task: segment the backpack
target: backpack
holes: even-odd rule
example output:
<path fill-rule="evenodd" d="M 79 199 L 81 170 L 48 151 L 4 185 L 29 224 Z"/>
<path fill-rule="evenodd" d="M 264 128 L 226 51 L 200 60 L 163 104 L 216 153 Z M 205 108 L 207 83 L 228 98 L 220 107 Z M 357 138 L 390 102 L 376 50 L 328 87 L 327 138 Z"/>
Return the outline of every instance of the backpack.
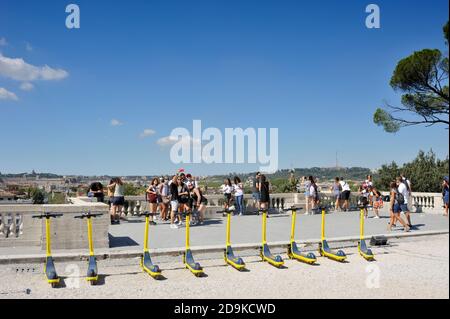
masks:
<path fill-rule="evenodd" d="M 400 193 L 398 187 L 396 190 L 396 198 L 395 198 L 398 204 L 400 205 L 404 205 L 405 203 L 405 199 L 403 195 L 403 194 Z"/>

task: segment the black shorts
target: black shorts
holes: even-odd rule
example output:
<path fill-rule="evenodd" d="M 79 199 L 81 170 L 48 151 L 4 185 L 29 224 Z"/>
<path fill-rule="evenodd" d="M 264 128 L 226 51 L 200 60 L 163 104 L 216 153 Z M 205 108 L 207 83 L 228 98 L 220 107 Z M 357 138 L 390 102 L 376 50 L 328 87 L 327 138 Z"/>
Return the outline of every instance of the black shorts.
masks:
<path fill-rule="evenodd" d="M 350 196 L 350 193 L 352 192 L 348 191 L 343 191 L 341 194 L 341 199 L 344 200 L 349 200 Z"/>

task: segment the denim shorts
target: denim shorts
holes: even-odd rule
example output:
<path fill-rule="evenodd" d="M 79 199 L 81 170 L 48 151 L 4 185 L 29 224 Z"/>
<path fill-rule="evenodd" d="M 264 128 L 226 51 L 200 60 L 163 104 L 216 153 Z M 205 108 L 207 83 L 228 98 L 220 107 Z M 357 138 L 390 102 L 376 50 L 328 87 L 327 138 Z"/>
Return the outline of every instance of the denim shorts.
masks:
<path fill-rule="evenodd" d="M 124 204 L 124 196 L 114 196 L 111 201 L 113 206 L 123 206 Z"/>
<path fill-rule="evenodd" d="M 395 204 L 393 210 L 394 213 L 399 213 L 403 212 L 405 213 L 409 211 L 408 206 L 407 204 Z"/>
<path fill-rule="evenodd" d="M 254 192 L 252 195 L 253 199 L 256 201 L 260 201 L 260 193 L 258 192 Z"/>

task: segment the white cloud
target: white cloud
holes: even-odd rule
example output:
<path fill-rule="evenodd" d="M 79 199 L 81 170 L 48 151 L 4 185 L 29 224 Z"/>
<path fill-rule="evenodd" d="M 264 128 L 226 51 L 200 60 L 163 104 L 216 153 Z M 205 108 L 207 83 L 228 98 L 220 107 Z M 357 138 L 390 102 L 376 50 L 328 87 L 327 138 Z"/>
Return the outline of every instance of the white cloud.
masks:
<path fill-rule="evenodd" d="M 173 145 L 179 142 L 182 142 L 191 145 L 195 146 L 199 146 L 201 145 L 201 141 L 199 139 L 195 139 L 190 136 L 182 136 L 184 137 L 178 136 L 174 136 L 170 135 L 172 136 L 168 136 L 158 139 L 157 144 L 164 147 Z"/>
<path fill-rule="evenodd" d="M 152 129 L 144 129 L 142 133 L 140 134 L 140 138 L 144 138 L 154 135 L 156 132 Z"/>
<path fill-rule="evenodd" d="M 18 98 L 15 93 L 9 91 L 4 88 L 0 87 L 0 100 L 12 100 L 17 101 L 18 99 Z"/>
<path fill-rule="evenodd" d="M 8 44 L 5 38 L 3 37 L 1 38 L 0 39 L 0 46 L 4 46 L 8 45 Z"/>
<path fill-rule="evenodd" d="M 32 83 L 28 82 L 24 82 L 20 85 L 20 89 L 24 91 L 31 91 L 34 87 L 34 85 Z"/>
<path fill-rule="evenodd" d="M 47 65 L 41 66 L 35 66 L 27 63 L 21 58 L 10 58 L 6 57 L 0 53 L 0 74 L 8 78 L 19 81 L 28 82 L 38 80 L 60 80 L 65 78 L 69 75 L 68 72 L 62 69 L 53 69 Z"/>
<path fill-rule="evenodd" d="M 110 123 L 112 127 L 113 126 L 120 126 L 124 124 L 120 121 L 116 119 L 112 119 Z"/>

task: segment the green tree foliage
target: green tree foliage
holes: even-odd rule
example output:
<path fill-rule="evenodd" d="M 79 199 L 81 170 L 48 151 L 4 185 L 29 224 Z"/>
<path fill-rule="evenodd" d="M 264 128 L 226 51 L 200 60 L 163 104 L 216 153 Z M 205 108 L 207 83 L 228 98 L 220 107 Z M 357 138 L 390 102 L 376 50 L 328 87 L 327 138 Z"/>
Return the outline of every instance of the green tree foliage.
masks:
<path fill-rule="evenodd" d="M 408 57 L 401 60 L 397 65 L 390 82 L 391 87 L 395 90 L 403 93 L 401 100 L 402 106 L 395 106 L 387 104 L 385 108 L 378 108 L 375 112 L 373 118 L 374 123 L 379 126 L 383 126 L 384 130 L 391 133 L 396 132 L 402 127 L 423 124 L 430 126 L 437 124 L 443 124 L 449 127 L 449 88 L 448 84 L 449 62 L 448 57 L 442 54 L 440 50 L 434 49 L 425 49 L 414 53 Z M 448 46 L 448 21 L 444 28 L 444 35 Z"/>
<path fill-rule="evenodd" d="M 45 192 L 42 190 L 38 188 L 31 188 L 30 191 L 30 196 L 33 202 L 33 204 L 44 204 L 45 200 Z"/>
<path fill-rule="evenodd" d="M 145 193 L 145 188 L 143 187 L 134 186 L 133 184 L 128 183 L 124 183 L 124 195 L 127 196 L 136 196 L 141 195 Z"/>
<path fill-rule="evenodd" d="M 389 184 L 398 176 L 402 173 L 412 182 L 412 190 L 416 192 L 440 192 L 443 177 L 448 175 L 449 169 L 449 159 L 441 160 L 437 159 L 435 154 L 432 150 L 427 153 L 420 151 L 416 158 L 411 162 L 407 163 L 400 167 L 394 162 L 390 164 L 382 166 L 376 177 L 375 186 L 382 190 L 386 191 L 389 190 Z"/>

